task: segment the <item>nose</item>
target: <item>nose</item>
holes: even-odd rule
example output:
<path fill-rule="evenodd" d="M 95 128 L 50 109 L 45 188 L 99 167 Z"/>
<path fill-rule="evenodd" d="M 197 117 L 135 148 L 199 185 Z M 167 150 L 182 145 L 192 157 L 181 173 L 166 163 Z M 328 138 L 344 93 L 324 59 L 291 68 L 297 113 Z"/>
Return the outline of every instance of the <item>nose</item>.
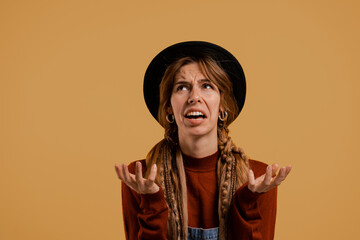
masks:
<path fill-rule="evenodd" d="M 189 105 L 190 104 L 193 104 L 197 102 L 200 103 L 202 101 L 201 98 L 201 97 L 197 89 L 195 88 L 194 87 L 190 93 L 188 100 Z"/>

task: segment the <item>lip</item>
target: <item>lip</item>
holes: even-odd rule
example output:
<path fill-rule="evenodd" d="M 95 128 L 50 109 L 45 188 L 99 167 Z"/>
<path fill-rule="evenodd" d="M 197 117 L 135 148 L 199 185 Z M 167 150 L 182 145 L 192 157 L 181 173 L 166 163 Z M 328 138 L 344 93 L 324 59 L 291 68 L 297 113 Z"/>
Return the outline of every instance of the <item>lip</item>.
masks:
<path fill-rule="evenodd" d="M 185 121 L 189 124 L 191 125 L 187 125 L 193 127 L 201 125 L 202 123 L 206 121 L 206 119 L 204 118 L 190 119 L 192 118 L 185 118 Z"/>

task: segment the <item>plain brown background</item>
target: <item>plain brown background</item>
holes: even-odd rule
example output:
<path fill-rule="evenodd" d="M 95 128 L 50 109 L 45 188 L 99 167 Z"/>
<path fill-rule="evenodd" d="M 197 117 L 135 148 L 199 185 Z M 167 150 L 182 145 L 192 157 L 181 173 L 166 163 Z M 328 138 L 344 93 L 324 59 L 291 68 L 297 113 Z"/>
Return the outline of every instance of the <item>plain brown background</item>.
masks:
<path fill-rule="evenodd" d="M 125 163 L 144 158 L 152 146 L 163 137 L 163 131 L 147 110 L 142 96 L 142 79 L 148 63 L 162 49 L 177 42 L 189 40 L 205 40 L 221 45 L 234 54 L 242 64 L 247 78 L 248 90 L 245 106 L 239 117 L 230 127 L 232 139 L 251 157 L 269 163 L 292 164 L 293 171 L 279 189 L 276 239 L 283 240 L 322 239 L 360 239 L 359 218 L 360 211 L 359 164 L 360 113 L 359 81 L 360 3 L 355 0 L 231 1 L 110 1 L 79 1 L 31 1 L 1 0 L 0 5 L 0 240 L 21 240 L 124 239 L 119 181 L 114 172 L 114 163 Z"/>

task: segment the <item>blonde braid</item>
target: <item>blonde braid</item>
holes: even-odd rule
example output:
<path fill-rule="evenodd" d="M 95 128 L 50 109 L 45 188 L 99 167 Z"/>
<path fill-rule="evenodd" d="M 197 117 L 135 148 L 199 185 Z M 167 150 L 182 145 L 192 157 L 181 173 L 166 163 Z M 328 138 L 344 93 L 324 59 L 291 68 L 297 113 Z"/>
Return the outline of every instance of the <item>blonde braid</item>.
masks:
<path fill-rule="evenodd" d="M 218 127 L 218 142 L 219 148 L 221 152 L 219 161 L 218 162 L 218 168 L 217 172 L 219 181 L 218 183 L 219 187 L 219 220 L 220 224 L 219 228 L 220 232 L 219 235 L 219 239 L 227 239 L 227 228 L 228 212 L 231 204 L 232 198 L 238 188 L 247 181 L 248 165 L 248 159 L 244 153 L 243 150 L 235 146 L 231 139 L 228 135 L 229 131 L 227 127 L 223 125 L 222 128 Z"/>
<path fill-rule="evenodd" d="M 168 216 L 168 230 L 167 235 L 168 239 L 173 239 L 177 240 L 184 239 L 187 233 L 185 230 L 187 227 L 187 212 L 186 204 L 184 201 L 186 197 L 186 187 L 184 169 L 180 167 L 181 172 L 179 174 L 179 168 L 182 164 L 182 158 L 178 161 L 173 161 L 179 159 L 176 155 L 177 146 L 168 134 L 164 139 L 154 146 L 147 156 L 146 161 L 147 166 L 146 177 L 148 177 L 151 168 L 150 166 L 155 163 L 159 166 L 155 182 L 163 189 L 165 200 L 168 206 L 169 211 Z M 185 186 L 182 186 L 184 182 Z"/>

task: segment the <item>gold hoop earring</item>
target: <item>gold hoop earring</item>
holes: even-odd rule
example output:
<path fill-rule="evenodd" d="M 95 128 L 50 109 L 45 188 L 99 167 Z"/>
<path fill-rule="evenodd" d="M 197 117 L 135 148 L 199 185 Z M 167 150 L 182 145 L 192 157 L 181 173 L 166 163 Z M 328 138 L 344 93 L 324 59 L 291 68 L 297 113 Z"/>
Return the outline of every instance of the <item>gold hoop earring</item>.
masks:
<path fill-rule="evenodd" d="M 219 120 L 223 122 L 226 121 L 226 120 L 228 116 L 228 115 L 227 111 L 220 111 L 219 114 Z"/>
<path fill-rule="evenodd" d="M 172 123 L 174 123 L 175 119 L 173 114 L 169 114 L 165 116 L 167 117 L 166 118 L 167 122 L 171 124 Z"/>

